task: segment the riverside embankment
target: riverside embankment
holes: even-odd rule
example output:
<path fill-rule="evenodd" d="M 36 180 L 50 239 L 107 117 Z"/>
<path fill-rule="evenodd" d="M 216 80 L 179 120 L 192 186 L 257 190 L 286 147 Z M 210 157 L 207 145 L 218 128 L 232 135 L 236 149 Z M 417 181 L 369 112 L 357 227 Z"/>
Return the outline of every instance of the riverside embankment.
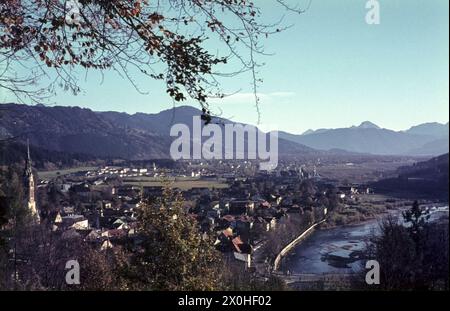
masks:
<path fill-rule="evenodd" d="M 335 227 L 327 229 L 314 230 L 309 236 L 300 243 L 293 247 L 285 254 L 278 270 L 290 274 L 313 274 L 318 275 L 349 274 L 357 272 L 362 267 L 363 259 L 362 252 L 372 236 L 378 232 L 380 220 L 387 215 L 385 214 L 378 217 L 359 224 Z M 434 221 L 442 217 L 448 217 L 449 210 L 447 205 L 439 207 L 432 208 L 430 221 Z M 391 212 L 399 215 L 400 210 Z"/>
<path fill-rule="evenodd" d="M 303 240 L 309 236 L 314 230 L 315 228 L 326 221 L 326 219 L 323 220 L 312 225 L 308 228 L 296 238 L 283 248 L 274 260 L 273 271 L 277 271 L 279 268 L 282 260 L 284 256 L 285 256 L 295 247 Z"/>

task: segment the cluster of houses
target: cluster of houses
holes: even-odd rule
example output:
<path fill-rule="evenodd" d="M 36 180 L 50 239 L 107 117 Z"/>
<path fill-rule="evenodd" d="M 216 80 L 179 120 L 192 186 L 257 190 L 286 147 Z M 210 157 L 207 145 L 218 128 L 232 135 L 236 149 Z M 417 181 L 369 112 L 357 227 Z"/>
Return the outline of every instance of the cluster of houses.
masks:
<path fill-rule="evenodd" d="M 345 199 L 347 198 L 351 200 L 356 200 L 358 196 L 358 195 L 365 194 L 374 194 L 373 189 L 365 185 L 359 185 L 355 184 L 355 185 L 344 186 L 340 186 L 339 185 L 337 194 L 339 195 L 340 199 Z"/>
<path fill-rule="evenodd" d="M 125 240 L 134 236 L 136 232 L 136 209 L 139 205 L 139 200 L 130 197 L 121 199 L 118 204 L 109 200 L 90 201 L 90 197 L 86 195 L 89 191 L 89 186 L 83 186 L 73 188 L 71 195 L 80 195 L 76 205 L 70 203 L 66 201 L 61 202 L 61 207 L 51 213 L 48 216 L 52 223 L 53 231 L 60 231 L 63 236 L 80 236 L 90 242 L 98 244 L 101 249 L 105 249 L 113 247 L 116 243 L 119 244 L 125 243 Z"/>
<path fill-rule="evenodd" d="M 238 177 L 236 172 L 213 173 L 202 167 L 204 179 L 226 179 L 229 187 L 224 189 L 194 188 L 182 191 L 188 213 L 197 220 L 201 232 L 214 232 L 217 238 L 214 244 L 230 262 L 241 263 L 249 269 L 252 265 L 252 257 L 254 246 L 260 242 L 264 233 L 276 229 L 281 219 L 292 213 L 303 213 L 307 207 L 301 203 L 299 184 L 302 180 L 318 178 L 316 172 L 306 172 L 303 168 L 280 170 L 270 173 L 262 171 L 247 177 Z M 67 236 L 81 236 L 88 241 L 96 244 L 103 250 L 138 239 L 136 217 L 142 198 L 157 197 L 162 195 L 163 190 L 162 186 L 143 187 L 128 185 L 121 182 L 121 177 L 151 174 L 158 172 L 155 165 L 153 170 L 130 168 L 104 167 L 95 172 L 88 172 L 85 178 L 60 177 L 57 182 L 53 181 L 41 188 L 48 192 L 50 188 L 60 193 L 60 204 L 47 217 L 52 222 L 53 230 L 58 231 Z M 369 189 L 353 187 L 343 188 L 338 193 L 343 198 L 347 195 L 351 196 Z M 185 170 L 177 174 L 185 174 Z"/>
<path fill-rule="evenodd" d="M 130 177 L 134 177 L 149 176 L 151 177 L 158 176 L 156 164 L 153 164 L 153 169 L 143 168 L 118 167 L 116 166 L 106 166 L 97 170 L 94 170 L 86 172 L 87 177 L 105 176 L 109 176 Z"/>

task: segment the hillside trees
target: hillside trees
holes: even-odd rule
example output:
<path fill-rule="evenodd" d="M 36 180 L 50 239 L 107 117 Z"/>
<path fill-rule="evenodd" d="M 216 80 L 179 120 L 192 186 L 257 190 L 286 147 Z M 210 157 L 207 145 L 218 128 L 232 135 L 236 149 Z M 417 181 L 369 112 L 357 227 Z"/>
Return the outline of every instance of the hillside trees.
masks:
<path fill-rule="evenodd" d="M 169 188 L 165 189 L 163 196 L 152 201 L 147 201 L 140 208 L 138 220 L 138 233 L 137 244 L 121 246 L 117 245 L 113 248 L 101 250 L 98 243 L 86 241 L 75 230 L 51 231 L 51 224 L 45 218 L 40 225 L 34 224 L 24 203 L 21 180 L 17 173 L 12 169 L 1 174 L 0 199 L 0 290 L 143 290 L 207 290 L 224 289 L 222 274 L 225 268 L 220 254 L 213 246 L 213 235 L 202 234 L 195 219 L 187 213 L 182 197 Z M 70 260 L 78 260 L 80 267 L 80 285 L 69 285 L 64 281 L 67 272 L 66 263 Z"/>
<path fill-rule="evenodd" d="M 141 206 L 138 218 L 141 248 L 134 257 L 132 264 L 136 279 L 135 285 L 141 289 L 156 290 L 216 290 L 220 288 L 223 268 L 220 255 L 213 245 L 213 241 L 207 234 L 201 235 L 196 222 L 186 211 L 183 206 L 183 200 L 180 194 L 175 192 L 169 188 L 165 188 L 162 197 L 147 202 Z"/>
<path fill-rule="evenodd" d="M 381 265 L 380 288 L 386 290 L 437 290 L 448 289 L 449 283 L 448 257 L 449 251 L 449 242 L 448 221 L 428 222 L 427 213 L 415 202 L 411 209 L 404 213 L 403 219 L 407 226 L 403 225 L 395 218 L 391 216 L 382 221 L 380 235 L 374 238 L 367 251 L 368 258 L 376 259 Z"/>
<path fill-rule="evenodd" d="M 18 174 L 18 170 L 15 166 L 11 166 L 6 169 L 0 170 L 0 214 L 1 218 L 0 223 L 0 260 L 2 264 L 0 268 L 0 284 L 2 287 L 16 287 L 15 280 L 10 278 L 12 274 L 15 279 L 21 259 L 21 240 L 29 233 L 29 229 L 32 223 L 31 215 L 24 202 L 24 191 L 22 185 L 22 177 Z"/>
<path fill-rule="evenodd" d="M 84 290 L 127 289 L 128 285 L 123 272 L 128 263 L 125 253 L 118 247 L 114 250 L 100 251 L 96 245 L 91 245 L 76 234 L 72 235 L 70 231 L 63 233 L 50 231 L 51 226 L 44 217 L 40 225 L 34 224 L 25 203 L 21 176 L 17 167 L 11 166 L 7 169 L 0 170 L 0 290 Z M 75 260 L 79 262 L 82 273 L 80 273 L 81 285 L 69 285 L 65 283 L 66 262 L 70 260 Z"/>

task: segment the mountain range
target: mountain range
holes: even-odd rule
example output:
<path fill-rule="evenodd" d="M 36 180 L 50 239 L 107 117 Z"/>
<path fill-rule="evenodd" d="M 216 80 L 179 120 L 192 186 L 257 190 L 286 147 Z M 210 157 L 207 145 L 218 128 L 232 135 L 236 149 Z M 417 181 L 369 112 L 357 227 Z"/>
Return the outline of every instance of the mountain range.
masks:
<path fill-rule="evenodd" d="M 381 155 L 402 155 L 425 156 L 431 156 L 443 154 L 449 152 L 449 124 L 431 123 L 420 124 L 405 131 L 395 131 L 382 128 L 371 122 L 366 121 L 357 126 L 353 126 L 348 128 L 309 130 L 300 135 L 297 135 L 284 132 L 280 132 L 280 137 L 298 143 L 320 150 L 329 150 L 339 148 L 350 152 L 376 154 Z"/>
<path fill-rule="evenodd" d="M 0 104 L 0 139 L 15 138 L 14 140 L 24 143 L 28 138 L 31 145 L 45 149 L 63 152 L 89 154 L 101 157 L 115 157 L 134 160 L 149 159 L 165 159 L 170 158 L 170 145 L 175 138 L 170 136 L 170 129 L 173 124 L 182 123 L 192 128 L 192 121 L 194 116 L 200 116 L 203 112 L 191 106 L 182 106 L 152 114 L 137 113 L 132 115 L 118 112 L 96 112 L 89 109 L 75 107 L 49 106 L 39 105 L 33 106 L 13 104 Z M 288 140 L 279 139 L 279 151 L 281 156 L 298 156 L 319 155 L 325 153 Z M 219 123 L 232 123 L 230 121 L 223 119 Z"/>
<path fill-rule="evenodd" d="M 0 139 L 13 138 L 17 141 L 24 142 L 28 139 L 32 145 L 44 149 L 62 152 L 87 154 L 103 157 L 118 157 L 128 159 L 150 159 L 169 158 L 170 146 L 174 138 L 169 136 L 171 125 L 179 123 L 187 124 L 192 128 L 192 117 L 201 115 L 202 111 L 190 106 L 182 106 L 152 114 L 141 113 L 131 114 L 116 112 L 96 112 L 86 108 L 59 106 L 0 104 Z M 322 156 L 326 155 L 355 153 L 386 155 L 438 155 L 448 152 L 448 124 L 430 123 L 415 126 L 406 131 L 394 131 L 381 128 L 367 120 L 360 125 L 348 128 L 311 130 L 299 135 L 279 131 L 279 148 L 280 156 Z M 225 119 L 217 119 L 219 124 L 232 122 Z"/>

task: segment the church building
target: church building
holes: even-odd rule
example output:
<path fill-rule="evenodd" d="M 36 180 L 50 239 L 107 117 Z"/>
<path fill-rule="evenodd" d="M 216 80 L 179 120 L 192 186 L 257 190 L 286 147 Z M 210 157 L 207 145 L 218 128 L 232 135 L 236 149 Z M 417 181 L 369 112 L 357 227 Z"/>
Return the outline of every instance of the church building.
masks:
<path fill-rule="evenodd" d="M 40 218 L 39 213 L 37 209 L 35 197 L 35 181 L 32 168 L 32 163 L 30 155 L 29 143 L 27 141 L 27 156 L 25 169 L 24 174 L 24 185 L 26 201 L 27 206 L 32 216 L 37 223 L 40 223 Z"/>

